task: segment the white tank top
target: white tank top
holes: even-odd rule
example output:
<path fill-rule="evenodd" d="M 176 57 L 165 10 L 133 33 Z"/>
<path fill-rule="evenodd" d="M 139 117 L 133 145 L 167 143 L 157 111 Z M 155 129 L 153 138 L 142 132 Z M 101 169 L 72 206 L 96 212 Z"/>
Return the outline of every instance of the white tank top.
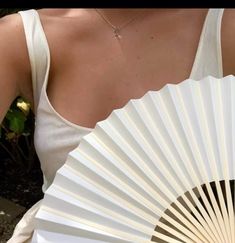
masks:
<path fill-rule="evenodd" d="M 46 37 L 40 21 L 39 15 L 36 10 L 19 11 L 19 13 L 22 17 L 31 66 L 35 109 L 35 133 L 34 138 L 35 148 L 40 161 L 42 170 L 44 175 L 44 180 L 43 191 L 45 191 L 52 182 L 56 172 L 65 162 L 69 152 L 77 147 L 82 137 L 92 131 L 92 129 L 74 124 L 62 117 L 52 106 L 49 100 L 46 92 L 50 65 L 50 53 Z M 221 47 L 221 21 L 223 13 L 223 9 L 210 9 L 207 14 L 203 27 L 200 38 L 197 51 L 189 79 L 190 78 L 197 80 L 209 75 L 219 78 L 223 77 Z"/>

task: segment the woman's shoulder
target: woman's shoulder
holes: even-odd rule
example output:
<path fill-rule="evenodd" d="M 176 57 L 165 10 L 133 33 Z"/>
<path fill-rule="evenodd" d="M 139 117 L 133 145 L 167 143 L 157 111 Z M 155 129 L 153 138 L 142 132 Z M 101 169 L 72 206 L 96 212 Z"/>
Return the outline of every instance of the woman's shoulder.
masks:
<path fill-rule="evenodd" d="M 15 13 L 0 18 L 0 46 L 1 60 L 3 56 L 6 62 L 9 58 L 10 59 L 12 63 L 16 64 L 17 62 L 21 67 L 24 66 L 19 64 L 23 64 L 22 61 L 27 59 L 27 51 L 24 31 L 21 18 L 19 14 Z M 17 64 L 14 68 L 18 68 Z"/>
<path fill-rule="evenodd" d="M 223 15 L 222 19 L 221 34 L 222 55 L 223 63 L 223 68 L 224 76 L 231 74 L 235 74 L 235 9 L 225 9 Z"/>
<path fill-rule="evenodd" d="M 74 36 L 76 36 L 77 33 L 81 33 L 85 29 L 91 25 L 90 18 L 92 10 L 88 9 L 77 8 L 75 9 L 38 9 L 37 12 L 39 16 L 45 32 L 49 39 L 53 39 L 52 40 L 60 38 L 62 41 L 66 41 L 67 37 Z"/>
<path fill-rule="evenodd" d="M 21 17 L 16 13 L 12 14 L 10 14 L 0 18 L 0 23 L 1 39 L 3 38 L 7 38 L 12 35 L 19 34 L 21 30 L 21 25 L 22 25 L 21 21 Z"/>
<path fill-rule="evenodd" d="M 50 8 L 48 9 L 45 8 L 41 9 L 37 9 L 37 11 L 41 16 L 48 17 L 56 17 L 60 18 L 64 17 L 69 16 L 69 15 L 73 9 L 67 8 L 66 9 L 60 8 Z M 76 9 L 77 11 L 81 10 L 80 11 L 83 9 Z"/>
<path fill-rule="evenodd" d="M 48 20 L 52 20 L 56 21 L 61 20 L 65 21 L 66 20 L 70 20 L 74 19 L 81 18 L 87 15 L 90 11 L 89 9 L 77 8 L 73 9 L 71 8 L 61 9 L 52 8 L 48 9 L 37 9 L 37 11 L 41 18 Z"/>
<path fill-rule="evenodd" d="M 31 99 L 30 73 L 31 71 L 26 43 L 25 38 L 24 30 L 21 17 L 18 13 L 14 13 L 0 18 L 0 51 L 1 55 L 0 64 L 0 69 L 1 75 L 7 79 L 9 87 L 13 83 L 18 83 L 16 84 L 19 88 L 19 92 L 24 96 L 29 99 Z"/>

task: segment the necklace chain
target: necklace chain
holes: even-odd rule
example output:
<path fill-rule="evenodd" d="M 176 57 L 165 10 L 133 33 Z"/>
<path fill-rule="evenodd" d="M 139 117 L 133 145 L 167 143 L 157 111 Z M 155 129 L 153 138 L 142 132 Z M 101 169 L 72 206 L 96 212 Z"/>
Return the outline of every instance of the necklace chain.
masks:
<path fill-rule="evenodd" d="M 128 21 L 119 26 L 116 26 L 111 23 L 98 9 L 95 9 L 95 10 L 102 18 L 106 23 L 112 27 L 114 34 L 114 35 L 117 39 L 121 39 L 122 37 L 120 33 L 122 29 L 123 29 L 128 25 L 134 21 L 139 15 L 137 15 L 132 18 Z"/>

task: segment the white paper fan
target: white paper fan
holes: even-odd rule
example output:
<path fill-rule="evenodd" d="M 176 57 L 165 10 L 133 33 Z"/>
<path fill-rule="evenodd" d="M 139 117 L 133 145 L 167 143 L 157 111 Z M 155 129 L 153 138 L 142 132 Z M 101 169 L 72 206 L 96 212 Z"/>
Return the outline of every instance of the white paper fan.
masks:
<path fill-rule="evenodd" d="M 45 194 L 42 205 L 36 216 L 36 229 L 34 235 L 33 242 L 114 242 L 123 243 L 168 242 L 172 243 L 181 242 L 235 243 L 234 190 L 235 166 L 235 77 L 231 75 L 220 79 L 209 76 L 199 81 L 188 79 L 176 85 L 168 84 L 159 91 L 149 91 L 140 99 L 132 99 L 123 108 L 114 110 L 106 120 L 97 123 L 95 129 L 83 138 L 79 146 L 70 153 L 64 166 L 58 170 L 54 181 Z"/>

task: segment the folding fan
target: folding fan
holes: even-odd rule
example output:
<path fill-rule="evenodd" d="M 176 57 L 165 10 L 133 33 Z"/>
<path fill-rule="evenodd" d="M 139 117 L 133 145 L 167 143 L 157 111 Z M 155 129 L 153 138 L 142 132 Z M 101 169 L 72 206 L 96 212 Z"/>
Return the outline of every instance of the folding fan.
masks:
<path fill-rule="evenodd" d="M 40 208 L 36 216 L 36 227 L 33 238 L 33 242 L 68 242 L 95 243 L 106 242 L 129 243 L 166 242 L 175 243 L 182 242 L 235 243 L 234 189 L 235 167 L 235 77 L 231 75 L 220 79 L 209 76 L 199 81 L 188 79 L 176 85 L 168 84 L 159 91 L 149 91 L 142 98 L 130 100 L 123 108 L 114 110 L 106 120 L 97 123 L 93 131 L 84 137 L 78 147 L 69 153 L 65 165 L 58 170 L 53 183 L 46 192 Z"/>

